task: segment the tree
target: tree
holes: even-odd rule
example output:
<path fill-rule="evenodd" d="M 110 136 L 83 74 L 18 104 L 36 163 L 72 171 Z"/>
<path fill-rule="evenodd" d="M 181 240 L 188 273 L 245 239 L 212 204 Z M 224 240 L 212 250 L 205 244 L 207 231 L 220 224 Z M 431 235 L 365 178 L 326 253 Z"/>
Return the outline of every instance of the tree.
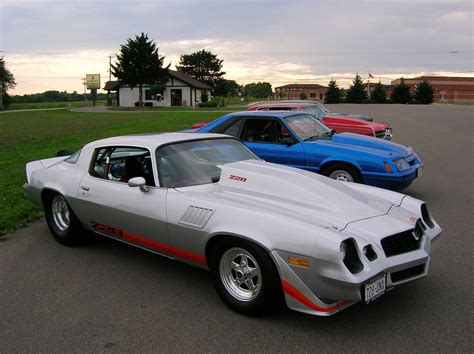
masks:
<path fill-rule="evenodd" d="M 222 66 L 223 60 L 219 59 L 216 55 L 204 49 L 190 54 L 181 55 L 179 63 L 176 67 L 177 70 L 186 74 L 194 78 L 199 81 L 203 82 L 213 88 L 216 88 L 218 81 L 222 79 L 225 72 L 222 71 Z"/>
<path fill-rule="evenodd" d="M 273 94 L 272 87 L 270 83 L 266 82 L 258 82 L 256 83 L 251 83 L 244 86 L 244 94 L 246 97 L 265 98 L 271 97 Z"/>
<path fill-rule="evenodd" d="M 409 102 L 412 98 L 409 86 L 405 84 L 404 78 L 402 77 L 397 85 L 395 85 L 392 93 L 391 98 L 394 102 L 399 103 L 405 104 Z"/>
<path fill-rule="evenodd" d="M 330 80 L 327 91 L 326 90 L 325 103 L 328 104 L 333 104 L 340 103 L 341 101 L 341 91 L 336 82 L 336 80 Z"/>
<path fill-rule="evenodd" d="M 348 103 L 362 103 L 367 100 L 367 93 L 363 83 L 363 81 L 360 75 L 356 74 L 355 78 L 353 79 L 353 83 L 352 85 L 347 92 L 347 96 L 346 99 Z"/>
<path fill-rule="evenodd" d="M 385 88 L 380 81 L 375 85 L 373 92 L 372 90 L 370 97 L 370 98 L 377 103 L 385 103 L 386 101 L 387 93 Z"/>
<path fill-rule="evenodd" d="M 425 80 L 423 80 L 417 84 L 414 95 L 414 98 L 419 102 L 423 104 L 430 104 L 434 102 L 434 92 L 433 88 L 429 82 Z"/>
<path fill-rule="evenodd" d="M 15 81 L 14 76 L 8 69 L 5 62 L 4 57 L 0 57 L 0 79 L 2 100 L 0 102 L 0 110 L 3 110 L 3 103 L 7 106 L 10 101 L 10 97 L 7 92 L 9 89 L 13 89 L 16 85 Z"/>
<path fill-rule="evenodd" d="M 221 79 L 216 82 L 216 85 L 214 89 L 214 95 L 217 96 L 235 96 L 240 92 L 241 88 L 241 86 L 234 80 Z"/>
<path fill-rule="evenodd" d="M 301 92 L 299 96 L 300 100 L 306 100 L 307 98 L 307 94 L 306 96 L 305 92 Z"/>
<path fill-rule="evenodd" d="M 126 44 L 121 45 L 120 53 L 117 56 L 117 61 L 112 67 L 112 74 L 123 84 L 130 86 L 130 88 L 138 87 L 139 91 L 139 107 L 143 106 L 143 91 L 142 89 L 144 85 L 151 85 L 158 82 L 164 85 L 168 78 L 168 70 L 170 65 L 163 67 L 165 57 L 158 54 L 158 48 L 155 42 L 149 39 L 147 34 L 142 33 L 141 35 L 134 38 L 129 38 Z"/>

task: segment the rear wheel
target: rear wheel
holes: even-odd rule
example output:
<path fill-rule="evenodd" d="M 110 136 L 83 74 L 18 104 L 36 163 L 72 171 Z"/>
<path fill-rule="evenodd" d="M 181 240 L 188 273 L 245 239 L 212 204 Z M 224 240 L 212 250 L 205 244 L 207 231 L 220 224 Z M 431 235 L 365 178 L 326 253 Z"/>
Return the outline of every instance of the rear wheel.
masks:
<path fill-rule="evenodd" d="M 65 198 L 61 194 L 50 192 L 45 195 L 44 200 L 44 209 L 47 223 L 50 230 L 56 240 L 63 245 L 73 246 L 85 243 L 88 239 L 88 233 L 82 226 L 67 202 Z"/>
<path fill-rule="evenodd" d="M 235 311 L 246 315 L 255 316 L 271 312 L 277 309 L 281 303 L 282 295 L 280 280 L 277 270 L 272 260 L 267 252 L 255 244 L 246 241 L 235 239 L 226 239 L 218 243 L 214 248 L 211 254 L 210 265 L 213 280 L 217 291 L 221 298 L 229 307 Z"/>
<path fill-rule="evenodd" d="M 348 182 L 352 182 L 361 183 L 362 181 L 362 177 L 359 171 L 355 168 L 349 165 L 343 164 L 334 164 L 325 169 L 322 174 L 330 178 L 337 180 Z"/>

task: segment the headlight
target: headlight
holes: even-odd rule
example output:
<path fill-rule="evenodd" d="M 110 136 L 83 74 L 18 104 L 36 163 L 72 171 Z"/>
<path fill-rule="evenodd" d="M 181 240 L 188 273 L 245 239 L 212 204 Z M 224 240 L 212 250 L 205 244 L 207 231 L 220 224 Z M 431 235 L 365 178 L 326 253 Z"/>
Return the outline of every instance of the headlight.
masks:
<path fill-rule="evenodd" d="M 397 169 L 397 170 L 401 172 L 410 169 L 410 164 L 403 158 L 393 161 L 393 163 Z"/>
<path fill-rule="evenodd" d="M 344 241 L 342 244 L 341 242 L 340 249 L 340 250 L 342 258 L 343 260 L 346 256 L 346 244 Z"/>
<path fill-rule="evenodd" d="M 363 270 L 363 265 L 360 259 L 357 250 L 356 242 L 352 239 L 346 239 L 341 243 L 340 250 L 343 257 L 343 262 L 346 267 L 352 274 L 356 274 Z M 344 249 L 344 254 L 343 252 Z"/>

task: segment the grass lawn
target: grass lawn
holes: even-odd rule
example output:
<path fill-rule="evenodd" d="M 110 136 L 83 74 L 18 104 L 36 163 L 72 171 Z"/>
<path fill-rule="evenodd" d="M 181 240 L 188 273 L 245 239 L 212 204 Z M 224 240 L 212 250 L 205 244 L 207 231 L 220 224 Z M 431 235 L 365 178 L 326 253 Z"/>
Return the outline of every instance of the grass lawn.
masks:
<path fill-rule="evenodd" d="M 56 156 L 56 152 L 65 149 L 72 151 L 77 150 L 90 141 L 112 136 L 146 132 L 162 132 L 173 131 L 190 128 L 193 123 L 200 121 L 209 121 L 226 114 L 221 112 L 203 112 L 195 111 L 189 114 L 185 112 L 164 112 L 154 111 L 131 114 L 126 112 L 98 113 L 85 113 L 71 112 L 67 110 L 50 111 L 14 112 L 0 115 L 0 236 L 10 232 L 43 215 L 41 208 L 28 201 L 24 195 L 22 186 L 25 181 L 24 167 L 27 162 Z"/>

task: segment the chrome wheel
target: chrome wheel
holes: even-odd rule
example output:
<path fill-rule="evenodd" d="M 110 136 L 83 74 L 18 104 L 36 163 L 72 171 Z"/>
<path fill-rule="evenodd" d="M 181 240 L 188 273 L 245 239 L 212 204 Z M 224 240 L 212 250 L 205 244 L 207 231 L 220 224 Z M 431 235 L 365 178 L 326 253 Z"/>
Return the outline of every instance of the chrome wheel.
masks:
<path fill-rule="evenodd" d="M 70 216 L 68 207 L 64 197 L 60 195 L 56 195 L 52 201 L 51 208 L 53 220 L 57 228 L 61 231 L 65 231 L 69 228 L 70 222 Z"/>
<path fill-rule="evenodd" d="M 241 248 L 235 247 L 225 251 L 221 258 L 219 266 L 220 277 L 225 288 L 230 295 L 236 299 L 242 301 L 250 301 L 256 298 L 261 290 L 262 286 L 262 277 L 260 268 L 254 257 L 247 251 Z"/>
<path fill-rule="evenodd" d="M 351 174 L 346 171 L 342 170 L 336 170 L 332 172 L 328 177 L 333 179 L 348 182 L 354 182 L 354 180 Z"/>

